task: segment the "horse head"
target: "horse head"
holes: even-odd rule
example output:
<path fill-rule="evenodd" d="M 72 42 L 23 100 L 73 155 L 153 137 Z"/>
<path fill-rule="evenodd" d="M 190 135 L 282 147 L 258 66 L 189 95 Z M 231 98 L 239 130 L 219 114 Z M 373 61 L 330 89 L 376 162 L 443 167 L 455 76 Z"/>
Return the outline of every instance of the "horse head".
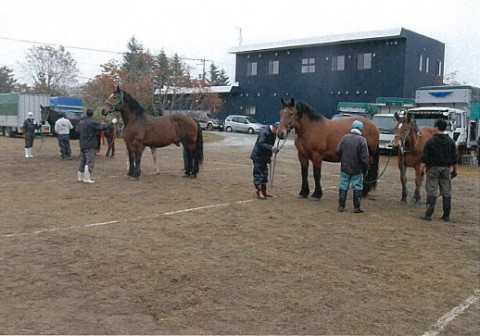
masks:
<path fill-rule="evenodd" d="M 279 113 L 280 115 L 280 124 L 277 130 L 277 136 L 281 139 L 285 139 L 290 131 L 295 125 L 298 120 L 298 118 L 295 100 L 292 96 L 291 101 L 287 102 L 282 98 L 281 99 L 282 108 Z"/>
<path fill-rule="evenodd" d="M 111 114 L 112 114 L 117 111 L 121 112 L 123 110 L 124 102 L 124 94 L 123 92 L 117 84 L 112 93 L 107 100 L 103 103 L 101 111 L 102 115 L 105 116 L 110 113 Z"/>
<path fill-rule="evenodd" d="M 49 117 L 50 111 L 50 106 L 44 106 L 40 105 L 41 111 L 41 121 L 42 125 L 45 125 Z"/>
<path fill-rule="evenodd" d="M 394 148 L 398 148 L 400 145 L 402 149 L 405 143 L 409 136 L 416 133 L 417 126 L 413 120 L 411 114 L 404 111 L 399 111 L 401 113 L 395 112 L 394 117 L 397 123 L 394 130 L 394 139 L 392 144 Z"/>

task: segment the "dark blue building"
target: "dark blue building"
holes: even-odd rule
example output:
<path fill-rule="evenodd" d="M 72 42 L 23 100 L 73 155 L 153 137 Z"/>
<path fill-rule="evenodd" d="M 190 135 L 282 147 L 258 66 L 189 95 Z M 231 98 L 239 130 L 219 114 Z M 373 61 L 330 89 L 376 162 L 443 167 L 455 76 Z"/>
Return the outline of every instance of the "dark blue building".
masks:
<path fill-rule="evenodd" d="M 402 28 L 391 30 L 348 34 L 235 47 L 229 52 L 236 55 L 236 88 L 223 96 L 225 105 L 221 116 L 225 117 L 229 114 L 239 114 L 250 115 L 259 121 L 268 123 L 278 120 L 278 113 L 281 106 L 279 98 L 303 100 L 328 117 L 334 116 L 338 102 L 375 102 L 377 97 L 395 97 L 414 98 L 416 90 L 422 86 L 443 84 L 443 76 L 445 44 L 423 35 Z"/>

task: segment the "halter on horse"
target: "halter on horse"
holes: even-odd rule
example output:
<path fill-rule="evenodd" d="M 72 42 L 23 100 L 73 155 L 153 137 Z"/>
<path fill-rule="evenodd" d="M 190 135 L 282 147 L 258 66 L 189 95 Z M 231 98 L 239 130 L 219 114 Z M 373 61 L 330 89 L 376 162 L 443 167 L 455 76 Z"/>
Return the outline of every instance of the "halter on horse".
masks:
<path fill-rule="evenodd" d="M 414 203 L 418 204 L 421 198 L 420 193 L 423 177 L 420 172 L 421 159 L 425 143 L 433 134 L 434 129 L 431 127 L 418 127 L 410 114 L 400 113 L 402 114 L 396 113 L 394 116 L 397 122 L 394 132 L 395 136 L 393 143 L 394 147 L 398 148 L 398 154 L 397 161 L 400 172 L 400 179 L 402 186 L 402 195 L 401 202 L 407 202 L 407 187 L 406 168 L 410 167 L 415 169 L 415 190 L 413 198 Z"/>
<path fill-rule="evenodd" d="M 295 142 L 298 152 L 298 157 L 301 167 L 302 185 L 299 194 L 302 197 L 308 197 L 310 191 L 308 181 L 308 177 L 309 161 L 312 161 L 315 187 L 311 197 L 319 200 L 323 194 L 320 182 L 322 161 L 333 162 L 339 162 L 340 160 L 336 153 L 336 147 L 343 136 L 351 131 L 352 122 L 359 118 L 365 126 L 361 134 L 366 138 L 369 149 L 370 161 L 369 159 L 370 168 L 367 175 L 364 180 L 363 191 L 363 196 L 367 196 L 370 190 L 376 187 L 378 173 L 379 153 L 379 132 L 375 124 L 364 117 L 354 118 L 356 117 L 333 120 L 328 119 L 304 102 L 296 101 L 292 98 L 290 102 L 286 102 L 281 98 L 282 108 L 280 112 L 280 123 L 277 133 L 280 139 L 284 139 L 293 127 L 296 131 L 296 137 Z"/>
<path fill-rule="evenodd" d="M 123 133 L 123 137 L 128 151 L 129 165 L 128 176 L 138 179 L 141 173 L 140 164 L 142 155 L 146 146 L 153 148 L 165 147 L 171 144 L 179 145 L 182 144 L 187 153 L 187 168 L 184 175 L 194 178 L 198 175 L 199 168 L 203 161 L 203 139 L 202 130 L 199 124 L 193 118 L 180 114 L 175 114 L 168 116 L 155 117 L 147 113 L 141 105 L 129 94 L 121 89 L 117 86 L 113 93 L 104 103 L 102 109 L 102 114 L 113 113 L 116 111 L 120 112 L 125 125 Z"/>

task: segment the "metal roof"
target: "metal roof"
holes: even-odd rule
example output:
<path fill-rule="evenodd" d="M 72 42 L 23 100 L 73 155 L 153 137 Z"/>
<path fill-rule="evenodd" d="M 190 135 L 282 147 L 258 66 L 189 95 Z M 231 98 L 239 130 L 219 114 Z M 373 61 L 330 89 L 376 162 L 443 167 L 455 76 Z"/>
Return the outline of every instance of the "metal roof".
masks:
<path fill-rule="evenodd" d="M 331 44 L 344 43 L 356 41 L 375 40 L 389 38 L 402 37 L 403 28 L 394 28 L 396 29 L 381 30 L 377 31 L 359 32 L 354 33 L 323 36 L 314 37 L 272 42 L 233 47 L 229 49 L 229 53 L 233 54 L 237 54 L 256 51 L 283 49 L 313 46 L 327 44 Z"/>

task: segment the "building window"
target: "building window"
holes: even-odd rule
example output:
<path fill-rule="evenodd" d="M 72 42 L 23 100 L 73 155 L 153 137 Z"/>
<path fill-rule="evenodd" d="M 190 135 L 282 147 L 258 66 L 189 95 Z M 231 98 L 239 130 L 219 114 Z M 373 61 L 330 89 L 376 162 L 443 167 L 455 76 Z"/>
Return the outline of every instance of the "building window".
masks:
<path fill-rule="evenodd" d="M 358 54 L 356 60 L 356 66 L 357 70 L 371 69 L 372 65 L 372 53 L 366 53 L 362 54 Z"/>
<path fill-rule="evenodd" d="M 429 71 L 429 57 L 426 57 L 426 59 L 425 72 L 428 73 Z"/>
<path fill-rule="evenodd" d="M 419 58 L 419 72 L 422 72 L 423 70 L 423 55 L 420 55 Z"/>
<path fill-rule="evenodd" d="M 267 74 L 270 75 L 274 75 L 279 74 L 279 61 L 269 61 L 268 64 Z"/>
<path fill-rule="evenodd" d="M 344 71 L 345 69 L 345 56 L 343 55 L 339 56 L 333 56 L 331 59 L 331 63 L 330 65 L 331 71 Z"/>
<path fill-rule="evenodd" d="M 438 60 L 437 59 L 436 66 L 436 74 L 437 76 L 441 76 L 442 74 L 442 61 Z"/>
<path fill-rule="evenodd" d="M 253 105 L 249 105 L 245 107 L 245 114 L 248 115 L 255 115 L 256 113 L 256 107 Z"/>
<path fill-rule="evenodd" d="M 247 63 L 247 76 L 256 76 L 257 74 L 257 62 L 250 62 L 252 63 Z"/>
<path fill-rule="evenodd" d="M 302 59 L 302 65 L 301 72 L 304 73 L 311 73 L 315 72 L 315 59 L 313 58 L 304 58 L 306 59 Z"/>

